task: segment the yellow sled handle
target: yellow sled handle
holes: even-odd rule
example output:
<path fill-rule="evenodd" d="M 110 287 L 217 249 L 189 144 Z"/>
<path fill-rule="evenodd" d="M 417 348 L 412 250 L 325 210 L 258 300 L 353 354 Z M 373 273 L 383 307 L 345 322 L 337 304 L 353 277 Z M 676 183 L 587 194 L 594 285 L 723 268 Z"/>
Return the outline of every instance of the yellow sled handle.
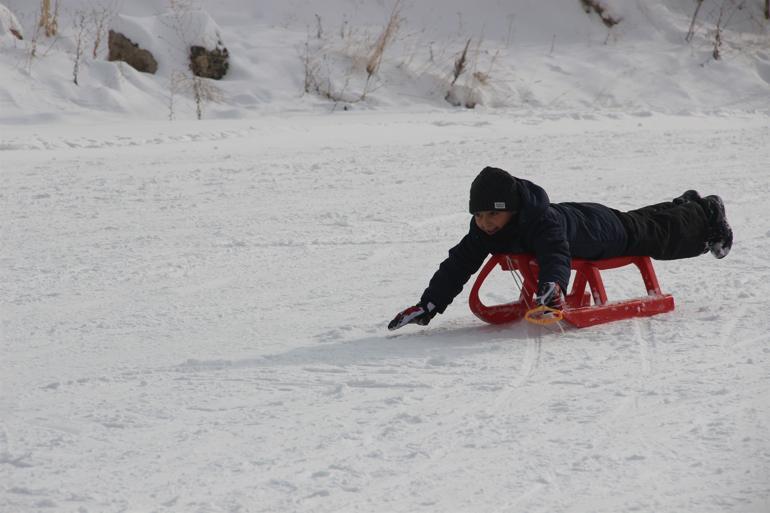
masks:
<path fill-rule="evenodd" d="M 526 311 L 525 320 L 533 324 L 542 325 L 549 325 L 561 321 L 563 318 L 563 311 L 543 305 L 542 305 Z M 551 314 L 549 315 L 543 315 L 545 314 Z"/>

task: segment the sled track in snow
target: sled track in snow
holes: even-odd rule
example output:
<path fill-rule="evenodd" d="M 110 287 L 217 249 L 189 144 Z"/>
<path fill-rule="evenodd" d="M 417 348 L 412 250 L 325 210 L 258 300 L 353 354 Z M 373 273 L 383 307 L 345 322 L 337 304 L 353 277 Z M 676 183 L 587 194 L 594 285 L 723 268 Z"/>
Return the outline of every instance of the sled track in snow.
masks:
<path fill-rule="evenodd" d="M 656 354 L 656 336 L 655 331 L 650 328 L 650 319 L 635 319 L 633 323 L 635 335 L 638 343 L 640 366 L 640 375 L 643 380 L 654 372 Z"/>

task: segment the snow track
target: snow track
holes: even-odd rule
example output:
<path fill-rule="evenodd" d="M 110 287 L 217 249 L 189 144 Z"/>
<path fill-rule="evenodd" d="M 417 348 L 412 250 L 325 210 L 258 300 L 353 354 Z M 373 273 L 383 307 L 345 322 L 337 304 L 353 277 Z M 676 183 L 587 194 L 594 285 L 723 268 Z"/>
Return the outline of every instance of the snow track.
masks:
<path fill-rule="evenodd" d="M 158 123 L 75 127 L 65 134 L 54 128 L 23 127 L 0 143 L 2 166 L 2 359 L 0 367 L 0 511 L 337 512 L 341 511 L 714 512 L 762 513 L 770 510 L 770 319 L 767 303 L 770 130 L 766 117 L 705 118 L 525 119 L 467 114 L 299 116 L 198 124 L 195 131 Z M 628 209 L 675 196 L 689 188 L 722 195 L 737 237 L 733 253 L 720 262 L 709 257 L 655 264 L 662 288 L 677 298 L 671 314 L 561 333 L 525 325 L 485 326 L 467 311 L 467 290 L 425 330 L 411 326 L 390 335 L 384 328 L 389 317 L 417 300 L 433 270 L 467 229 L 467 186 L 477 171 L 490 163 L 543 185 L 555 201 L 598 201 Z M 612 297 L 639 294 L 638 277 L 621 273 L 606 279 Z"/>

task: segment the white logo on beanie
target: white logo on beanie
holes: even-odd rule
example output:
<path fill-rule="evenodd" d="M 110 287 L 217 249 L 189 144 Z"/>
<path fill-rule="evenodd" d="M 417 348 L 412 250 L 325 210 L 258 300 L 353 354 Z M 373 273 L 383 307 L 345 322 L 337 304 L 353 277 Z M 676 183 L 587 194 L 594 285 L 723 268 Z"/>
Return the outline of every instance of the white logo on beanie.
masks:
<path fill-rule="evenodd" d="M 494 208 L 497 209 L 505 209 L 506 207 L 506 203 L 504 202 L 494 202 Z"/>

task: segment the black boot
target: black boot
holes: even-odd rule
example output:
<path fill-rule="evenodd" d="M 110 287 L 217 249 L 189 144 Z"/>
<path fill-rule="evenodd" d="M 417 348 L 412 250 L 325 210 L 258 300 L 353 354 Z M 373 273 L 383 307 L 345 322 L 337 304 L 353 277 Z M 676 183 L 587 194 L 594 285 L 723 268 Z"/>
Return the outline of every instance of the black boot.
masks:
<path fill-rule="evenodd" d="M 716 195 L 710 195 L 701 199 L 699 202 L 706 212 L 709 219 L 709 226 L 708 247 L 712 254 L 718 259 L 724 258 L 730 252 L 733 240 L 733 232 L 727 220 L 724 205 L 722 199 Z"/>
<path fill-rule="evenodd" d="M 701 196 L 699 194 L 696 190 L 686 190 L 682 195 L 678 197 L 673 199 L 673 203 L 677 205 L 686 203 L 692 201 L 697 201 L 701 200 Z"/>

